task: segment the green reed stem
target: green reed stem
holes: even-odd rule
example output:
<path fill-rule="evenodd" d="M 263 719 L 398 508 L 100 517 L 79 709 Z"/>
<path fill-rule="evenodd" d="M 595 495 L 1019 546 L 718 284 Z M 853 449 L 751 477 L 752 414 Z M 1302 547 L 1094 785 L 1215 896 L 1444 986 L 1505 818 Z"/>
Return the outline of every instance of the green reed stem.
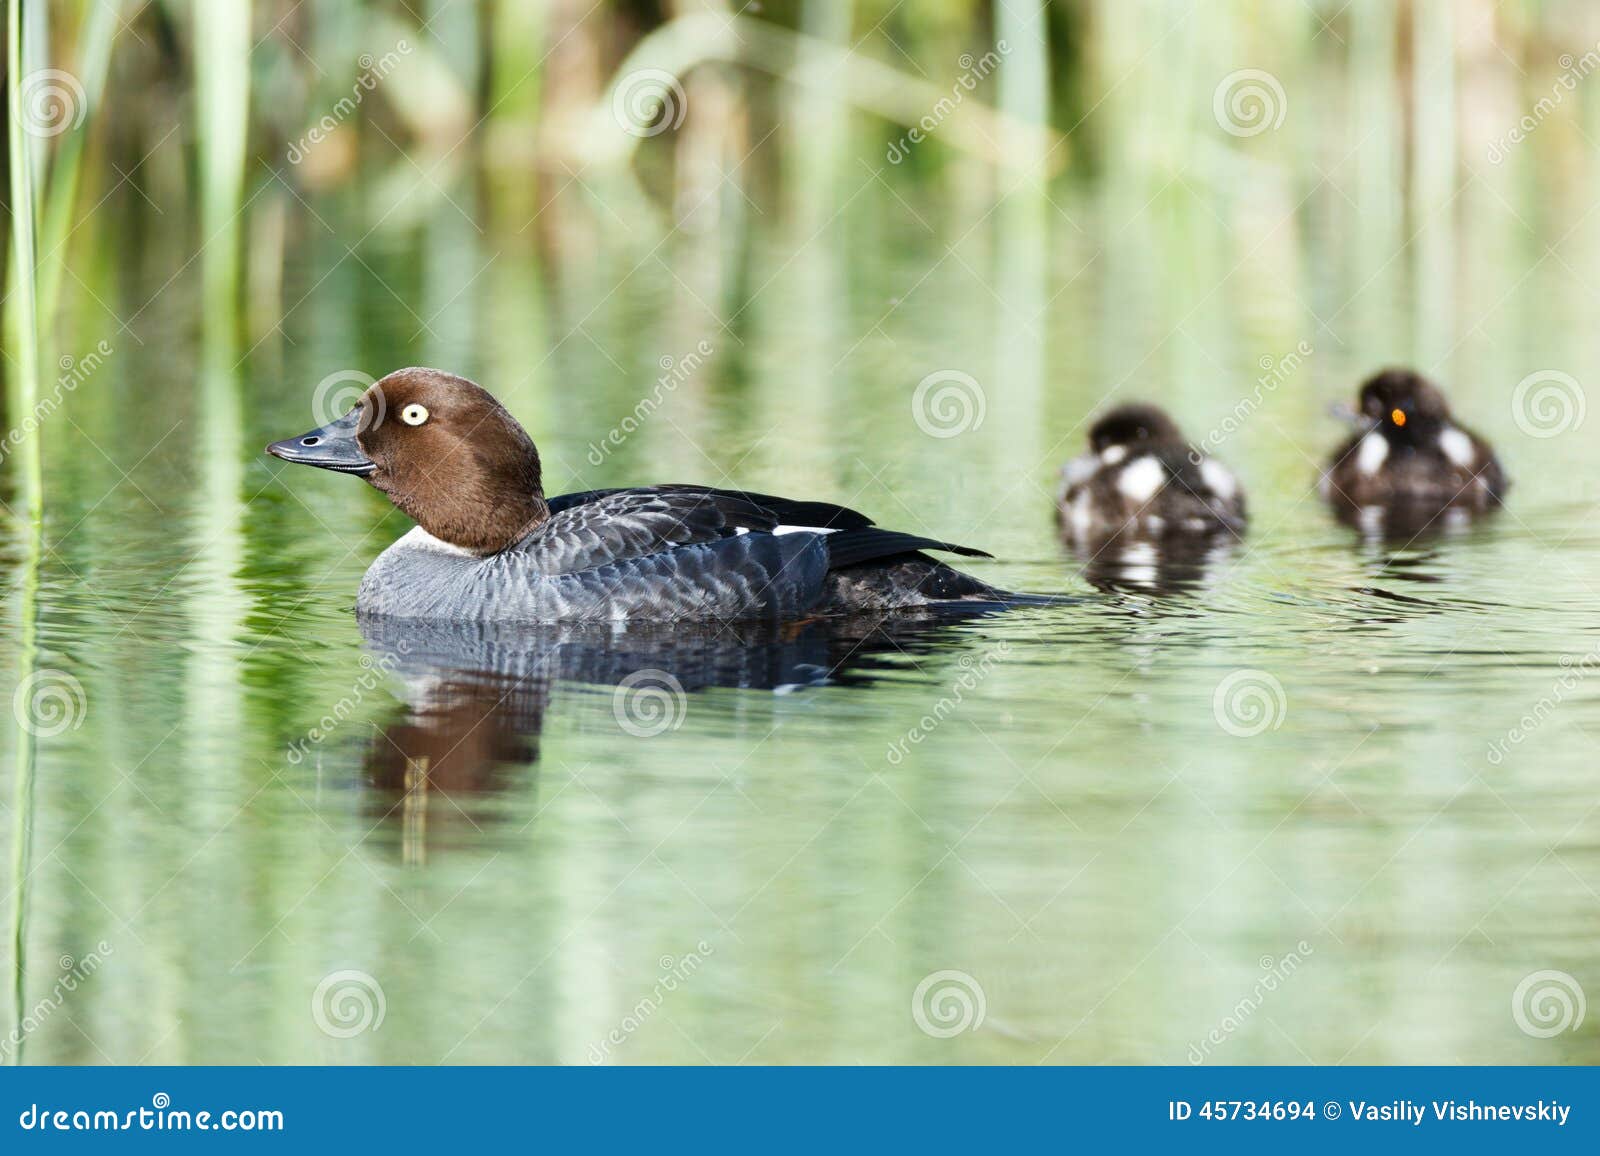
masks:
<path fill-rule="evenodd" d="M 53 332 L 65 265 L 67 240 L 73 228 L 72 215 L 83 166 L 88 134 L 105 89 L 113 40 L 118 26 L 119 0 L 87 0 L 78 56 L 78 77 L 85 95 L 82 118 L 61 137 L 45 187 L 43 212 L 40 220 L 39 243 L 43 252 L 38 275 L 38 306 L 45 333 Z"/>
<path fill-rule="evenodd" d="M 15 289 L 10 298 L 14 350 L 17 370 L 12 383 L 18 418 L 15 458 L 19 472 L 26 545 L 20 589 L 19 685 L 29 681 L 37 661 L 37 596 L 42 548 L 43 493 L 38 424 L 30 419 L 37 409 L 39 390 L 39 335 L 37 327 L 35 185 L 32 148 L 19 116 L 13 116 L 8 131 Z M 25 992 L 26 884 L 29 869 L 36 739 L 30 728 L 18 724 L 16 744 L 12 852 L 13 882 L 11 912 L 12 976 L 11 990 L 15 1020 L 20 1027 Z M 24 76 L 22 0 L 7 0 L 7 65 L 8 105 L 13 110 L 20 110 Z"/>

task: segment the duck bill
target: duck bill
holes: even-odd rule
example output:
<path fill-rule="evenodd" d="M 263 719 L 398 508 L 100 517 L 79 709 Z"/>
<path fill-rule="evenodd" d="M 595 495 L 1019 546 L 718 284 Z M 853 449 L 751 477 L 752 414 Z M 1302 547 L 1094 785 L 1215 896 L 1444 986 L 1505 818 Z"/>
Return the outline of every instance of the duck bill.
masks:
<path fill-rule="evenodd" d="M 265 452 L 286 461 L 367 477 L 377 466 L 361 449 L 357 440 L 362 410 L 357 406 L 338 420 L 298 436 L 268 444 Z"/>
<path fill-rule="evenodd" d="M 1336 402 L 1328 405 L 1328 414 L 1358 430 L 1369 431 L 1377 428 L 1381 423 L 1360 412 L 1346 402 Z"/>

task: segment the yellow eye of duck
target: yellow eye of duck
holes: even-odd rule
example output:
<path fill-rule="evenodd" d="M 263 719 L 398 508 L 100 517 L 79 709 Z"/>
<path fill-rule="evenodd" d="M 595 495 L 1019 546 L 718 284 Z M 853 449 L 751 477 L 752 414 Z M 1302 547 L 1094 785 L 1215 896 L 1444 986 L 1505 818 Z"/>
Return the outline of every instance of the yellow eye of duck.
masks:
<path fill-rule="evenodd" d="M 402 420 L 407 424 L 413 426 L 420 426 L 428 419 L 429 413 L 425 406 L 413 403 L 405 407 L 401 413 Z"/>
<path fill-rule="evenodd" d="M 1391 411 L 1390 418 L 1394 425 L 1398 427 L 1404 427 L 1406 423 L 1407 419 L 1405 412 L 1401 408 L 1396 408 Z"/>

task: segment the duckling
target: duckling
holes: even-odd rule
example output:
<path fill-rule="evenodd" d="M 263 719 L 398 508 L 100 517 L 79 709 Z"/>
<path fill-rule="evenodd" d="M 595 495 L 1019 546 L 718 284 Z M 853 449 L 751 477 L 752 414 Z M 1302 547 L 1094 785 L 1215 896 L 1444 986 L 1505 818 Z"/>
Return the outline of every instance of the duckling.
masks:
<path fill-rule="evenodd" d="M 1387 509 L 1475 514 L 1499 507 L 1510 484 L 1491 447 L 1482 437 L 1454 421 L 1441 389 L 1413 370 L 1390 368 L 1371 377 L 1360 389 L 1360 411 L 1354 418 L 1363 427 L 1332 456 L 1319 484 L 1323 497 L 1345 512 Z"/>
<path fill-rule="evenodd" d="M 390 374 L 370 387 L 355 407 L 334 423 L 269 445 L 265 452 L 286 461 L 357 475 L 383 493 L 418 525 L 377 557 L 359 585 L 357 613 L 415 619 L 492 622 L 779 620 L 874 610 L 1047 601 L 1047 596 L 1012 595 L 927 556 L 926 550 L 989 558 L 982 550 L 877 527 L 863 514 L 834 504 L 694 485 L 670 484 L 545 496 L 538 450 L 524 429 L 490 393 L 465 378 L 430 368 L 407 368 Z"/>
<path fill-rule="evenodd" d="M 1156 539 L 1227 532 L 1238 535 L 1247 523 L 1244 491 L 1233 473 L 1221 463 L 1189 445 L 1172 419 L 1160 408 L 1147 404 L 1124 404 L 1102 415 L 1089 430 L 1089 451 L 1063 466 L 1057 508 L 1063 532 L 1077 544 L 1100 542 L 1114 537 Z"/>

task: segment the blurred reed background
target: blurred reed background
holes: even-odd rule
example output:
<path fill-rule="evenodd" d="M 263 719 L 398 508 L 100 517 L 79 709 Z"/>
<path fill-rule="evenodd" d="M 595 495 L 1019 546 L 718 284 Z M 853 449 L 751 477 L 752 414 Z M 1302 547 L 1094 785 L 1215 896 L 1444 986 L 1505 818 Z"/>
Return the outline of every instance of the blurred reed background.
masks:
<path fill-rule="evenodd" d="M 795 0 L 762 4 L 439 0 L 9 0 L 7 68 L 4 533 L 8 628 L 0 646 L 20 685 L 68 672 L 89 708 L 43 752 L 68 774 L 36 776 L 36 732 L 24 726 L 7 755 L 14 1019 L 22 1018 L 31 893 L 35 968 L 103 930 L 124 954 L 84 1022 L 113 1057 L 255 1059 L 326 1055 L 304 1017 L 305 992 L 339 960 L 316 952 L 368 929 L 404 957 L 414 928 L 390 897 L 443 911 L 493 858 L 407 878 L 367 839 L 371 815 L 331 786 L 363 781 L 359 755 L 331 741 L 311 783 L 282 753 L 348 691 L 361 649 L 348 609 L 362 569 L 405 520 L 349 478 L 276 475 L 258 447 L 326 419 L 360 375 L 431 363 L 475 377 L 502 397 L 539 440 L 550 491 L 664 480 L 720 481 L 829 498 L 1021 561 L 983 571 L 1013 588 L 1073 588 L 1051 529 L 1051 480 L 1108 394 L 1155 396 L 1199 437 L 1303 345 L 1284 387 L 1221 451 L 1249 481 L 1263 539 L 1233 619 L 1193 629 L 1233 667 L 1285 606 L 1323 617 L 1273 628 L 1340 670 L 1277 655 L 1305 729 L 1248 749 L 1257 778 L 1235 779 L 1242 748 L 1214 749 L 1209 687 L 1165 669 L 1145 702 L 1113 700 L 1056 755 L 1034 843 L 997 831 L 976 866 L 1054 903 L 1055 802 L 1093 794 L 1110 843 L 1145 811 L 1148 751 L 1207 750 L 1249 821 L 1272 822 L 1254 782 L 1348 753 L 1351 704 L 1404 702 L 1467 748 L 1505 702 L 1538 699 L 1557 640 L 1508 615 L 1522 665 L 1377 694 L 1349 673 L 1368 664 L 1370 635 L 1324 645 L 1330 620 L 1379 621 L 1372 607 L 1328 602 L 1375 579 L 1305 502 L 1331 430 L 1324 409 L 1385 360 L 1419 364 L 1502 440 L 1521 519 L 1582 490 L 1600 422 L 1545 441 L 1510 425 L 1512 385 L 1545 366 L 1595 378 L 1600 7 L 1571 0 L 1238 0 L 1202 5 L 1115 0 Z M 430 967 L 402 966 L 418 1023 L 377 1040 L 397 1062 L 436 1061 L 480 1009 L 497 1038 L 477 1058 L 521 1054 L 496 1001 L 522 969 L 489 939 L 514 924 L 535 959 L 577 918 L 560 906 L 631 853 L 625 840 L 557 812 L 555 844 L 525 837 L 445 919 L 457 937 Z M 747 838 L 781 871 L 857 786 L 826 778 L 852 740 L 872 759 L 927 706 L 921 687 L 835 706 L 859 724 L 784 748 L 812 805 L 769 782 L 768 830 L 736 810 L 681 874 L 752 862 L 724 911 L 763 896 Z M 1071 919 L 1051 934 L 1096 960 L 1068 975 L 1012 972 L 1042 1018 L 1100 1007 L 1108 976 L 1171 930 L 1146 897 L 1207 872 L 1193 852 L 1197 814 L 1164 823 L 1130 835 L 1093 926 L 1133 931 L 1085 937 Z M 1435 944 L 1375 955 L 1363 926 L 1298 1040 L 1320 1059 L 1483 1059 L 1505 1043 L 1440 994 L 1441 1015 L 1363 1036 L 1375 986 L 1408 1003 Z M 818 925 L 749 973 L 753 990 L 790 984 L 807 949 L 831 964 L 874 921 L 933 868 L 918 857 L 928 830 L 891 805 L 837 853 L 849 865 L 881 842 L 913 848 L 901 868 L 798 883 L 794 906 L 768 911 L 777 944 L 803 908 Z M 1017 723 L 1022 763 L 1057 752 L 1059 723 L 1138 666 L 1113 606 L 1110 639 L 1078 639 L 996 683 L 992 714 Z M 1054 1058 L 1179 1058 L 1201 1004 L 1167 982 L 1176 973 L 1228 1006 L 1201 962 L 1181 960 L 1116 997 L 1126 1008 Z M 1543 887 L 1498 831 L 1466 829 L 1458 875 L 1430 863 L 1454 905 L 1439 941 L 1472 944 L 1483 835 L 1508 886 Z M 1432 821 L 1434 798 L 1389 796 L 1396 766 L 1432 766 L 1437 736 L 1398 729 L 1366 746 L 1370 813 Z M 949 828 L 1001 806 L 987 745 L 953 745 L 920 779 L 932 799 L 954 781 Z M 1208 950 L 1249 961 L 1302 935 L 1294 901 L 1264 901 L 1220 919 Z M 917 427 L 909 403 L 920 378 L 957 369 L 982 384 L 983 413 L 950 440 Z M 751 739 L 698 698 L 677 753 L 684 772 L 741 761 Z M 594 983 L 609 952 L 652 967 L 632 914 L 556 961 L 574 988 Z M 578 765 L 635 767 L 601 704 L 551 744 Z M 704 343 L 713 348 L 659 416 L 616 446 L 601 445 L 665 371 Z M 913 929 L 959 941 L 992 901 L 959 879 Z M 1506 536 L 1506 554 L 1478 553 L 1471 594 L 1529 572 L 1566 580 Z M 839 981 L 902 1009 L 918 969 L 896 958 Z M 1473 958 L 1428 987 L 1504 1005 L 1505 976 Z M 1341 861 L 1382 872 L 1400 851 L 1382 830 L 1351 821 Z M 1580 741 L 1544 768 L 1568 774 L 1539 831 L 1574 812 L 1590 757 Z M 1400 929 L 1439 899 L 1365 895 L 1351 919 Z M 1527 922 L 1565 929 L 1592 915 L 1554 882 Z M 667 882 L 642 905 L 673 933 L 703 916 Z M 58 1020 L 40 1054 L 79 1062 L 96 1056 Z M 828 925 L 839 892 L 860 886 L 861 928 Z M 1407 659 L 1429 674 L 1452 637 L 1441 631 Z M 1289 823 L 1281 873 L 1316 859 Z M 1535 525 L 1561 541 L 1578 515 L 1562 508 Z M 984 1036 L 969 1055 L 1013 1057 L 1018 1044 Z M 1296 1059 L 1270 1038 L 1241 1058 Z M 1353 900 L 1326 874 L 1327 913 Z M 864 1001 L 837 1001 L 840 1039 Z M 459 988 L 449 1000 L 421 989 L 444 974 Z M 1189 732 L 1167 725 L 1181 703 L 1197 710 Z M 1287 816 L 1305 791 L 1275 778 Z M 737 708 L 782 717 L 777 697 Z"/>
<path fill-rule="evenodd" d="M 155 286 L 203 271 L 208 309 L 239 314 L 243 349 L 271 355 L 298 300 L 290 254 L 309 243 L 366 252 L 425 228 L 424 261 L 464 263 L 483 236 L 549 283 L 589 276 L 604 252 L 623 270 L 708 235 L 678 271 L 684 288 L 737 331 L 755 250 L 800 252 L 838 218 L 898 201 L 946 245 L 994 223 L 1000 323 L 1031 334 L 1070 285 L 1058 272 L 1097 266 L 1135 293 L 1273 264 L 1294 279 L 1319 233 L 1341 238 L 1328 252 L 1355 285 L 1401 272 L 1423 358 L 1452 349 L 1462 223 L 1482 201 L 1522 207 L 1529 189 L 1578 190 L 1592 167 L 1596 85 L 1567 88 L 1529 146 L 1507 146 L 1504 136 L 1571 73 L 1586 77 L 1600 17 L 1583 3 L 1247 3 L 985 3 L 937 0 L 773 4 L 252 0 L 12 3 L 10 196 L 6 324 L 7 425 L 38 403 L 31 341 L 73 352 L 104 317 L 81 325 L 61 309 L 64 285 L 107 302 L 135 267 Z M 1044 401 L 1042 347 L 1024 340 L 1007 364 L 1012 431 L 1027 429 Z M 464 287 L 437 275 L 393 284 L 421 323 Z M 548 323 L 538 295 L 526 300 L 529 346 L 503 334 L 497 361 L 525 359 Z M 4 480 L 10 495 L 37 488 L 37 448 L 28 437 Z M 1399 298 L 1380 291 L 1352 304 L 1381 326 Z M 1167 268 L 1127 260 L 1166 227 Z M 1267 72 L 1269 88 L 1247 77 L 1225 95 L 1218 83 L 1238 72 Z M 1304 206 L 1302 233 L 1278 228 L 1285 213 Z M 1476 247 L 1518 243 L 1502 228 Z M 1149 348 L 1133 340 L 1124 355 L 1142 362 Z M 1238 243 L 1218 249 L 1217 223 Z"/>
<path fill-rule="evenodd" d="M 175 277 L 199 254 L 225 301 L 248 305 L 247 346 L 272 339 L 284 308 L 285 251 L 306 223 L 296 208 L 321 197 L 353 196 L 371 237 L 414 229 L 441 198 L 456 198 L 472 228 L 510 237 L 560 265 L 622 241 L 644 253 L 676 231 L 720 233 L 732 267 L 751 232 L 796 249 L 873 177 L 932 213 L 971 223 L 996 205 L 1023 223 L 1002 265 L 1024 264 L 1081 229 L 1065 206 L 1092 188 L 1106 205 L 1130 208 L 1188 189 L 1238 230 L 1311 194 L 1304 175 L 1355 165 L 1330 212 L 1354 215 L 1352 262 L 1418 244 L 1422 286 L 1454 282 L 1453 216 L 1464 190 L 1517 203 L 1517 184 L 1592 165 L 1593 86 L 1575 86 L 1529 150 L 1495 146 L 1595 41 L 1600 18 L 1583 3 L 1225 3 L 1197 12 L 1164 3 L 914 2 L 723 4 L 417 2 L 18 0 L 10 83 L 12 148 L 8 223 L 36 236 L 37 322 L 26 324 L 34 298 L 8 294 L 7 366 L 13 410 L 31 397 L 25 329 L 73 344 L 61 327 L 61 286 L 69 277 L 88 288 L 155 242 L 173 243 Z M 1219 64 L 1243 65 L 1268 66 L 1284 97 L 1266 91 L 1266 117 L 1293 109 L 1292 132 L 1212 132 Z M 133 236 L 118 203 L 160 207 Z M 8 286 L 34 258 L 26 244 L 9 244 Z M 1294 98 L 1314 81 L 1315 101 Z"/>

